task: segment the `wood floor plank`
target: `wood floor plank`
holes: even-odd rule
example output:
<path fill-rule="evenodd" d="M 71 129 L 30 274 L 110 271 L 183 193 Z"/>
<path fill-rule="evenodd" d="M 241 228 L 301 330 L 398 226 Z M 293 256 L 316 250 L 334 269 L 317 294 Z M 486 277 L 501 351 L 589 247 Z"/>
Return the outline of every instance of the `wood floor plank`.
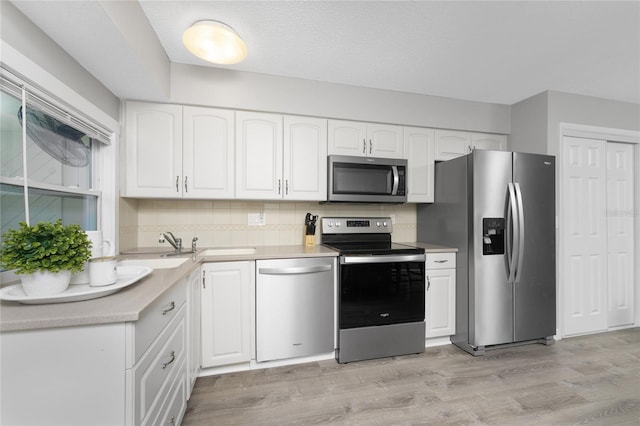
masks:
<path fill-rule="evenodd" d="M 640 328 L 619 331 L 564 339 L 551 346 L 527 345 L 491 351 L 482 357 L 474 357 L 451 345 L 429 348 L 422 354 L 343 364 L 331 360 L 284 367 L 272 368 L 198 378 L 182 424 L 188 426 L 223 425 L 368 425 L 567 425 L 571 424 L 606 425 L 640 425 Z"/>

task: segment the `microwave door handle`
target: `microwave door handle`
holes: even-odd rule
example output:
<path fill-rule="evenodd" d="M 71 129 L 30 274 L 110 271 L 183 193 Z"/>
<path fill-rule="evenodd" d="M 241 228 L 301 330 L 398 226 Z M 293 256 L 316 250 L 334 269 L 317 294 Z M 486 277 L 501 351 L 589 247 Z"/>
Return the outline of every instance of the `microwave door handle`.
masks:
<path fill-rule="evenodd" d="M 391 195 L 397 195 L 399 184 L 399 178 L 398 167 L 396 166 L 392 166 L 393 178 L 393 184 L 392 191 Z"/>

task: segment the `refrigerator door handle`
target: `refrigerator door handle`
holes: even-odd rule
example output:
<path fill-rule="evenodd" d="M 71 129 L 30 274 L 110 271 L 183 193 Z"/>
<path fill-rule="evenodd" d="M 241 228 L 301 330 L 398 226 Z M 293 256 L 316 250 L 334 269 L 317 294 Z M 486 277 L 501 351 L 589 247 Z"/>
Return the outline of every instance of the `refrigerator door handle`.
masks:
<path fill-rule="evenodd" d="M 524 222 L 524 211 L 522 194 L 521 189 L 519 183 L 515 182 L 514 185 L 516 194 L 516 198 L 518 210 L 517 212 L 518 216 L 518 226 L 519 230 L 518 243 L 519 246 L 517 252 L 518 252 L 517 263 L 515 278 L 515 283 L 518 283 L 520 280 L 524 256 L 524 241 L 525 237 Z"/>
<path fill-rule="evenodd" d="M 512 284 L 515 280 L 516 264 L 519 246 L 518 241 L 519 233 L 518 218 L 513 216 L 517 213 L 516 197 L 513 183 L 510 182 L 507 184 L 508 188 L 507 220 L 506 230 L 507 234 L 507 254 L 508 276 L 508 283 Z"/>

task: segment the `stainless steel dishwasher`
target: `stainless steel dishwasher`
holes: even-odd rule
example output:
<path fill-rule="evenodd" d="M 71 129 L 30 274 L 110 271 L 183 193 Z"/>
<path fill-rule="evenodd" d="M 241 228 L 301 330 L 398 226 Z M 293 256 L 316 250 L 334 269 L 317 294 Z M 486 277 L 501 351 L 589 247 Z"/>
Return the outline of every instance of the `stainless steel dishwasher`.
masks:
<path fill-rule="evenodd" d="M 307 258 L 260 260 L 256 261 L 257 276 L 256 283 L 256 358 L 258 362 L 334 352 L 334 337 L 336 260 L 333 256 L 319 258 Z"/>

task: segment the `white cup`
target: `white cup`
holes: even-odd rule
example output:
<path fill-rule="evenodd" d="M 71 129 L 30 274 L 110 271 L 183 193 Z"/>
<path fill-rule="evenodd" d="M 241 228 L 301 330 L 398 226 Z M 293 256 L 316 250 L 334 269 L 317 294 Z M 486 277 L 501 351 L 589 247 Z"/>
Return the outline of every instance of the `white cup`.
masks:
<path fill-rule="evenodd" d="M 85 231 L 89 239 L 92 243 L 91 254 L 91 258 L 96 258 L 111 255 L 111 245 L 109 241 L 103 239 L 103 235 L 102 231 Z"/>
<path fill-rule="evenodd" d="M 111 285 L 117 281 L 117 257 L 112 256 L 110 257 L 103 257 L 93 258 L 89 260 L 89 284 L 93 287 Z"/>

